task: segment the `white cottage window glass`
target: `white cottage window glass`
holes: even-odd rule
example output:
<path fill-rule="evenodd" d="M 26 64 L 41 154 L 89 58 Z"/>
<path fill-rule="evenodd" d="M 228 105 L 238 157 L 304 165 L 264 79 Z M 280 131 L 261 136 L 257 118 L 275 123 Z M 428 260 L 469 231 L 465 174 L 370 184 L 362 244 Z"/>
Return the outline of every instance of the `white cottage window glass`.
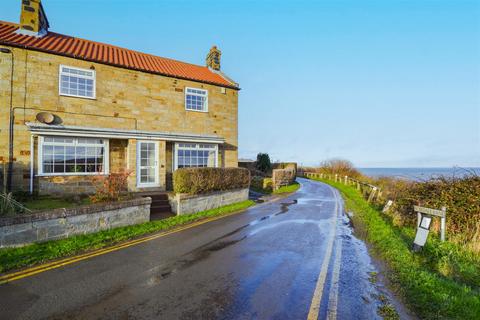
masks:
<path fill-rule="evenodd" d="M 194 111 L 207 112 L 208 110 L 208 91 L 206 90 L 194 88 L 188 88 L 188 86 L 185 90 L 185 102 L 186 110 Z"/>
<path fill-rule="evenodd" d="M 82 138 L 60 137 L 40 137 L 39 144 L 39 174 L 44 175 L 81 175 L 104 174 L 108 174 L 108 140 L 102 139 Z"/>
<path fill-rule="evenodd" d="M 218 146 L 213 144 L 180 143 L 176 143 L 175 146 L 175 169 L 187 167 L 217 167 L 218 159 Z"/>
<path fill-rule="evenodd" d="M 65 96 L 80 97 L 84 98 L 95 99 L 96 93 L 95 85 L 96 79 L 96 75 L 94 70 L 74 68 L 74 67 L 60 65 L 59 86 L 59 94 Z"/>

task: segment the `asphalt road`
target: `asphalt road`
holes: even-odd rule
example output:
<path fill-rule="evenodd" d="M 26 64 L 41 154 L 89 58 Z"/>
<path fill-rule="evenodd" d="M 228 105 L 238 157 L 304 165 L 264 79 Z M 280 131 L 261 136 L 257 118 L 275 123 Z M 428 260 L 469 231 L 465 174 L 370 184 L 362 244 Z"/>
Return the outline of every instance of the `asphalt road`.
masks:
<path fill-rule="evenodd" d="M 11 282 L 0 286 L 0 319 L 245 319 L 325 319 L 378 319 L 377 310 L 384 300 L 382 295 L 392 298 L 381 283 L 370 280 L 375 269 L 363 243 L 354 237 L 337 191 L 324 184 L 301 179 L 302 187 L 297 193 L 278 201 L 258 205 L 244 212 L 163 237 Z"/>

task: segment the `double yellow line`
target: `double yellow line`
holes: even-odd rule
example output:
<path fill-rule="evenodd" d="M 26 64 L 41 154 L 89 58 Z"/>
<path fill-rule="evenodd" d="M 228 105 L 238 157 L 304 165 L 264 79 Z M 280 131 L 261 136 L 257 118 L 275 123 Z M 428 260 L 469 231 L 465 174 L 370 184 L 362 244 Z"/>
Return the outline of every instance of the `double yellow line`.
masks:
<path fill-rule="evenodd" d="M 307 320 L 317 320 L 319 316 L 322 298 L 327 278 L 327 274 L 329 269 L 329 265 L 333 254 L 333 249 L 336 236 L 337 222 L 338 217 L 339 213 L 339 202 L 336 191 L 333 188 L 329 187 L 332 192 L 335 199 L 334 217 L 332 219 L 331 224 L 333 228 L 327 243 L 325 254 L 317 280 L 312 299 L 308 314 L 307 316 Z M 333 310 L 327 314 L 327 319 L 331 320 L 336 320 L 336 302 Z M 336 263 L 340 263 L 338 260 Z"/>
<path fill-rule="evenodd" d="M 244 210 L 234 212 L 216 217 L 209 218 L 167 231 L 125 242 L 112 246 L 67 258 L 40 265 L 0 276 L 0 285 L 27 277 L 64 266 L 111 252 L 117 251 L 126 248 L 166 236 L 189 229 L 217 220 L 243 212 Z"/>

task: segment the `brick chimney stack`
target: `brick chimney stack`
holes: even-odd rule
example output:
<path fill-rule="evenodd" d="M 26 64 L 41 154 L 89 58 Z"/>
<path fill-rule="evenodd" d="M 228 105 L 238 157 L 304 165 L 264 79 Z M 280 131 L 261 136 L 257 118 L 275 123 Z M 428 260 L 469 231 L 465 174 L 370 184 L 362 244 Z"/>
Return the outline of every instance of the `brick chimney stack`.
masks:
<path fill-rule="evenodd" d="M 210 49 L 206 59 L 206 66 L 216 71 L 220 71 L 221 65 L 220 66 L 221 51 L 216 48 L 218 47 L 214 46 Z"/>
<path fill-rule="evenodd" d="M 49 23 L 41 2 L 41 0 L 21 0 L 21 9 L 20 24 L 20 28 L 18 32 L 25 35 L 30 35 L 40 37 L 44 36 L 48 33 Z"/>

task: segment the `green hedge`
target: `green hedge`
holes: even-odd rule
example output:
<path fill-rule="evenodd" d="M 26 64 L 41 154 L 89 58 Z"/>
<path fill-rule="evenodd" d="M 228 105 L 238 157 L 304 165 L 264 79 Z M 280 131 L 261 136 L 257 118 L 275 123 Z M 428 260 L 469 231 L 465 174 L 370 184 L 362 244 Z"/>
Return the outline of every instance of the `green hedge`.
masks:
<path fill-rule="evenodd" d="M 175 171 L 173 175 L 174 193 L 200 194 L 215 191 L 234 190 L 232 189 L 248 188 L 250 183 L 250 174 L 248 169 L 242 168 L 182 168 Z"/>

